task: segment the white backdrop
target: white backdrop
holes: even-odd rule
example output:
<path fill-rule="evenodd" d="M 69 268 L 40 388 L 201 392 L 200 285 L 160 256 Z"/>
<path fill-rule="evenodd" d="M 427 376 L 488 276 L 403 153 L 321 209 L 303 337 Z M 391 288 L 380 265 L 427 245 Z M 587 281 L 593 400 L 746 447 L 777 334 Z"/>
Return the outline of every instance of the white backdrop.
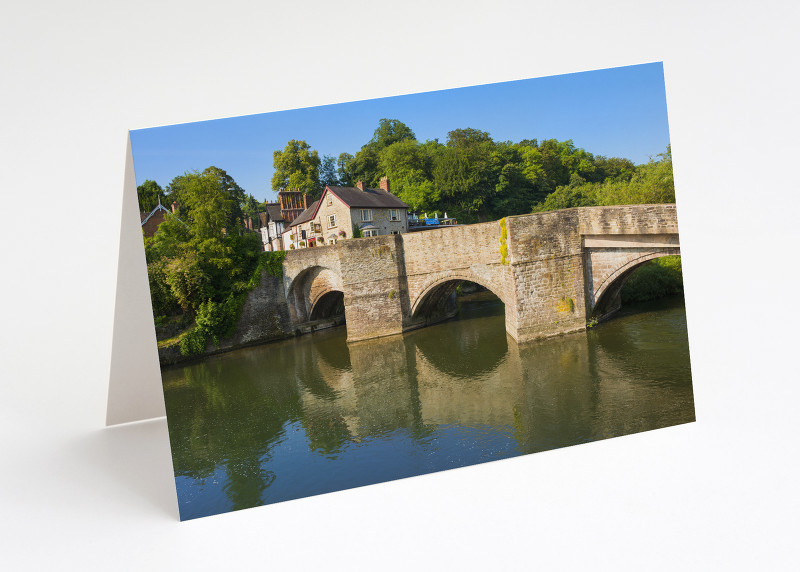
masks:
<path fill-rule="evenodd" d="M 788 569 L 798 507 L 795 412 L 800 396 L 795 368 L 797 160 L 797 9 L 792 2 L 691 1 L 441 2 L 414 0 L 382 6 L 373 1 L 270 3 L 143 0 L 124 4 L 33 2 L 4 7 L 0 25 L 2 214 L 2 319 L 0 323 L 0 430 L 0 566 L 6 569 L 136 570 L 251 567 L 361 569 L 500 569 L 543 566 L 547 569 Z M 587 445 L 178 524 L 165 421 L 104 429 L 126 134 L 130 129 L 655 61 L 664 61 L 681 235 L 697 423 Z"/>

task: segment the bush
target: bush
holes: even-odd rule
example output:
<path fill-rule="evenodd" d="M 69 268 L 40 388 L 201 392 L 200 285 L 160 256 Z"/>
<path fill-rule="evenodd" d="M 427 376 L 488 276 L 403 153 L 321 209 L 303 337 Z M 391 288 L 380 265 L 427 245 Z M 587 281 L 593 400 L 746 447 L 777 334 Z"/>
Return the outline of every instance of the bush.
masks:
<path fill-rule="evenodd" d="M 244 294 L 237 296 L 231 294 L 225 301 L 220 303 L 208 300 L 200 304 L 195 320 L 195 327 L 185 334 L 181 341 L 180 347 L 182 355 L 197 355 L 203 353 L 209 340 L 218 346 L 220 337 L 227 337 L 232 334 L 241 312 L 245 298 Z"/>
<path fill-rule="evenodd" d="M 183 356 L 198 355 L 204 353 L 208 339 L 208 333 L 203 329 L 196 326 L 184 334 L 180 341 L 180 351 Z"/>
<path fill-rule="evenodd" d="M 680 256 L 667 256 L 643 264 L 638 270 L 634 272 L 625 284 L 621 292 L 622 302 L 640 302 L 683 293 L 683 282 Z"/>
<path fill-rule="evenodd" d="M 180 307 L 176 298 L 167 282 L 166 265 L 164 261 L 158 261 L 156 262 L 151 262 L 147 267 L 153 312 L 155 316 L 165 316 L 173 314 L 179 311 Z"/>

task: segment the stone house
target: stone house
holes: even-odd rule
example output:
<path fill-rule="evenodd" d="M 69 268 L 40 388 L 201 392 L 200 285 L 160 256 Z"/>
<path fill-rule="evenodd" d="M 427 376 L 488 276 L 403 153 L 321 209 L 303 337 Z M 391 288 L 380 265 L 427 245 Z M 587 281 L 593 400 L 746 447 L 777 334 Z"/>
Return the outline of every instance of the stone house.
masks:
<path fill-rule="evenodd" d="M 358 228 L 364 237 L 403 233 L 408 231 L 408 205 L 391 193 L 388 178 L 382 177 L 379 189 L 369 189 L 360 181 L 353 187 L 326 186 L 320 199 L 311 205 L 289 224 L 284 233 L 284 244 L 286 249 L 309 247 L 331 244 L 343 239 L 352 238 L 354 226 Z"/>

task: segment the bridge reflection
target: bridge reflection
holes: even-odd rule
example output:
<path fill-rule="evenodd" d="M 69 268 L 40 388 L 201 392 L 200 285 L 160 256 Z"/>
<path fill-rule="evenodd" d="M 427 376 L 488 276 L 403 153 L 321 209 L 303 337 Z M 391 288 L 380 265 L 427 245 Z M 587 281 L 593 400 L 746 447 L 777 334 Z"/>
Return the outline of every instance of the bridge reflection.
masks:
<path fill-rule="evenodd" d="M 647 315 L 610 322 L 597 329 L 519 346 L 505 332 L 502 302 L 495 300 L 470 305 L 459 319 L 403 335 L 347 344 L 341 329 L 224 354 L 199 364 L 164 371 L 165 389 L 176 476 L 181 490 L 214 489 L 215 512 L 250 506 L 496 458 L 539 451 L 693 420 L 685 322 L 658 322 Z M 403 452 L 400 457 L 380 457 L 384 447 Z M 196 503 L 185 514 L 205 510 Z M 438 450 L 451 440 L 455 450 Z M 463 439 L 487 439 L 465 446 Z M 395 465 L 408 454 L 408 465 Z M 398 466 L 394 474 L 381 467 Z M 347 466 L 344 482 L 338 475 Z"/>

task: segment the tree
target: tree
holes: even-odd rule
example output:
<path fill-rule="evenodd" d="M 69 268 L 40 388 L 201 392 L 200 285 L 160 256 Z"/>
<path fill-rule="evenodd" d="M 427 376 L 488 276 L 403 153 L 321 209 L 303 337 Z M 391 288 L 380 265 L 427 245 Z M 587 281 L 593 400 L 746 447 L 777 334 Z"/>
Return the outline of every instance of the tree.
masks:
<path fill-rule="evenodd" d="M 396 143 L 407 141 L 415 141 L 414 133 L 408 126 L 398 120 L 384 118 L 379 120 L 379 125 L 374 131 L 372 139 L 363 146 L 354 157 L 346 154 L 339 155 L 339 177 L 342 182 L 351 186 L 360 180 L 369 187 L 378 187 L 381 178 L 385 175 L 380 166 L 380 156 L 383 150 Z"/>
<path fill-rule="evenodd" d="M 144 212 L 150 212 L 158 205 L 160 197 L 162 200 L 162 205 L 165 195 L 164 190 L 154 181 L 149 179 L 137 187 L 137 194 L 140 207 L 140 210 Z"/>
<path fill-rule="evenodd" d="M 181 218 L 189 223 L 194 236 L 202 239 L 222 236 L 223 228 L 231 230 L 235 224 L 236 213 L 241 219 L 241 211 L 237 199 L 239 194 L 234 183 L 222 170 L 211 167 L 201 173 L 197 171 L 188 172 L 181 176 L 175 178 L 169 186 L 171 193 L 179 203 Z"/>
<path fill-rule="evenodd" d="M 486 220 L 488 213 L 488 204 L 496 189 L 496 175 L 491 168 L 491 161 L 494 145 L 493 141 L 481 138 L 470 143 L 447 146 L 437 158 L 433 171 L 435 188 L 441 200 L 440 206 L 456 212 L 460 218 L 466 222 Z M 461 141 L 467 142 L 466 138 Z"/>
<path fill-rule="evenodd" d="M 254 225 L 256 225 L 259 217 L 259 213 L 263 210 L 260 202 L 248 193 L 245 197 L 244 203 L 242 207 L 242 214 L 244 218 L 250 217 Z"/>
<path fill-rule="evenodd" d="M 351 185 L 360 180 L 366 185 L 370 187 L 374 187 L 378 186 L 381 175 L 378 163 L 379 159 L 379 153 L 376 146 L 365 145 L 362 149 L 357 152 L 353 159 L 349 161 L 346 168 L 351 179 Z"/>
<path fill-rule="evenodd" d="M 321 194 L 319 167 L 321 163 L 317 151 L 311 149 L 308 143 L 301 140 L 290 140 L 282 152 L 277 150 L 273 152 L 273 164 L 275 171 L 271 180 L 271 184 L 274 191 L 287 190 L 296 190 L 308 193 L 316 200 Z"/>
<path fill-rule="evenodd" d="M 588 182 L 577 172 L 571 174 L 569 184 L 559 186 L 541 202 L 533 205 L 533 212 L 539 212 L 574 207 L 598 205 L 649 204 L 675 203 L 675 195 L 672 165 L 668 148 L 667 152 L 659 155 L 660 160 L 635 167 L 631 176 L 625 174 L 629 161 L 622 159 L 614 160 L 615 163 L 621 166 L 620 173 L 601 182 Z"/>
<path fill-rule="evenodd" d="M 406 125 L 398 120 L 383 118 L 379 120 L 379 125 L 375 130 L 372 138 L 367 145 L 374 147 L 377 152 L 394 143 L 407 140 L 415 140 L 416 138 L 412 130 Z"/>
<path fill-rule="evenodd" d="M 432 168 L 436 147 L 442 147 L 435 142 L 428 142 L 422 146 L 414 139 L 408 139 L 391 144 L 382 150 L 379 156 L 379 170 L 390 178 L 393 193 L 415 210 L 433 210 L 437 208 L 438 199 L 433 182 Z"/>
<path fill-rule="evenodd" d="M 449 132 L 446 144 L 447 147 L 458 148 L 464 148 L 471 147 L 478 144 L 492 141 L 492 140 L 488 132 L 481 131 L 471 128 L 466 128 L 462 129 L 456 129 Z"/>
<path fill-rule="evenodd" d="M 319 171 L 319 178 L 320 185 L 323 189 L 327 186 L 337 186 L 341 184 L 337 173 L 337 162 L 333 156 L 325 155 L 323 158 Z"/>
<path fill-rule="evenodd" d="M 337 159 L 337 172 L 339 183 L 345 186 L 354 186 L 356 182 L 350 169 L 349 166 L 354 157 L 350 153 L 342 152 Z"/>
<path fill-rule="evenodd" d="M 237 184 L 235 180 L 222 169 L 211 165 L 201 173 L 195 170 L 174 178 L 167 187 L 167 200 L 178 202 L 180 218 L 187 222 L 199 221 L 200 226 L 196 230 L 203 236 L 207 233 L 222 232 L 222 227 L 231 230 L 241 224 L 243 217 L 243 211 L 248 201 L 245 191 Z M 195 208 L 200 209 L 198 213 L 193 212 Z"/>

